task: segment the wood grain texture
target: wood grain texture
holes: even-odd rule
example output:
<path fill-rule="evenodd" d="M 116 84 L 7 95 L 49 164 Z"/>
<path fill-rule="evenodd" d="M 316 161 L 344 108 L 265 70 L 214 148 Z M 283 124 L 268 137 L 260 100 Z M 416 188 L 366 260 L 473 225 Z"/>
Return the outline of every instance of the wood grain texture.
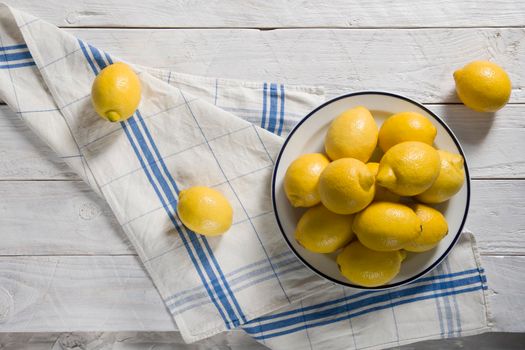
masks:
<path fill-rule="evenodd" d="M 142 350 L 147 349 L 154 350 L 214 350 L 263 350 L 267 348 L 254 340 L 241 330 L 232 330 L 192 344 L 185 344 L 179 332 L 95 332 L 53 333 L 18 333 L 0 334 L 0 348 L 4 350 L 20 350 L 23 343 L 32 350 L 128 350 Z M 507 335 L 504 340 L 513 336 Z"/>
<path fill-rule="evenodd" d="M 109 1 L 95 0 L 73 1 L 49 0 L 44 2 L 36 0 L 6 0 L 7 3 L 60 26 L 129 27 L 253 27 L 262 28 L 285 27 L 334 27 L 349 28 L 372 27 L 419 27 L 478 26 L 522 26 L 525 15 L 525 9 L 513 0 L 496 0 L 489 2 L 473 0 L 448 0 L 438 4 L 431 0 L 424 0 L 415 2 L 408 0 L 390 1 L 372 0 L 364 2 L 352 2 L 341 0 L 303 1 L 299 0 L 283 1 L 274 0 L 266 1 L 249 0 L 243 1 L 232 0 L 218 1 L 195 0 L 190 2 L 183 0 L 169 1 L 155 0 L 130 4 L 127 0 L 115 0 Z"/>
<path fill-rule="evenodd" d="M 22 120 L 6 106 L 0 106 L 0 180 L 16 179 L 34 179 L 59 180 L 79 179 L 79 177 L 38 137 L 27 127 L 26 123 Z"/>
<path fill-rule="evenodd" d="M 0 219 L 1 235 L 0 256 L 23 255 L 116 255 L 135 253 L 105 202 L 90 191 L 87 185 L 82 182 L 50 182 L 34 181 L 14 182 L 0 182 Z M 522 218 L 525 217 L 525 205 L 522 200 L 525 196 L 525 181 L 520 180 L 508 181 L 480 181 L 472 182 L 471 208 L 466 225 L 476 236 L 481 254 L 493 254 L 521 255 L 525 254 L 525 229 Z"/>
<path fill-rule="evenodd" d="M 492 294 L 490 298 L 491 304 L 491 308 L 494 318 L 496 330 L 503 330 L 507 332 L 525 332 L 525 312 L 525 299 L 522 294 L 525 289 L 525 280 L 523 277 L 525 274 L 525 257 L 491 256 L 486 256 L 482 258 L 482 263 L 486 271 L 489 287 Z M 523 347 L 525 342 L 521 343 Z"/>
<path fill-rule="evenodd" d="M 35 332 L 56 331 L 106 331 L 129 330 L 176 330 L 175 325 L 151 281 L 136 256 L 122 256 L 118 257 L 0 257 L 0 296 L 5 310 L 3 320 L 0 324 L 0 332 L 25 331 Z M 6 308 L 6 304 L 11 298 L 11 305 Z"/>
<path fill-rule="evenodd" d="M 393 30 L 377 29 L 355 30 L 320 29 L 311 30 L 289 29 L 265 31 L 255 30 L 175 30 L 69 29 L 68 32 L 128 61 L 148 66 L 168 68 L 177 71 L 201 75 L 251 80 L 280 81 L 290 83 L 325 86 L 329 96 L 351 91 L 364 90 L 385 90 L 400 93 L 426 103 L 458 102 L 454 89 L 452 72 L 472 60 L 487 59 L 493 60 L 507 69 L 513 84 L 512 103 L 525 103 L 525 29 L 485 29 L 397 29 Z"/>
<path fill-rule="evenodd" d="M 525 118 L 525 105 L 508 105 L 495 115 L 488 115 L 474 112 L 461 105 L 440 105 L 427 106 L 444 119 L 458 137 L 465 151 L 470 169 L 472 178 L 521 178 L 525 177 Z M 0 180 L 74 180 L 78 178 L 47 146 L 43 144 L 7 106 L 0 106 Z"/>
<path fill-rule="evenodd" d="M 85 332 L 63 333 L 16 333 L 0 334 L 0 344 L 3 350 L 20 350 L 20 344 L 26 344 L 32 350 L 54 350 L 58 348 L 62 350 L 76 350 L 80 349 L 93 350 L 153 349 L 158 350 L 214 350 L 218 349 L 231 350 L 262 350 L 267 348 L 254 340 L 241 330 L 235 330 L 223 333 L 193 344 L 184 344 L 179 332 L 105 332 L 91 333 Z M 515 333 L 486 333 L 474 336 L 439 340 L 426 341 L 400 347 L 392 348 L 396 350 L 491 350 L 495 349 L 516 350 L 522 350 L 525 342 L 525 334 Z"/>
<path fill-rule="evenodd" d="M 0 296 L 3 318 L 0 324 L 0 332 L 13 332 L 126 331 L 170 331 L 176 329 L 174 324 L 152 283 L 135 256 L 98 257 L 0 257 Z M 523 331 L 525 302 L 521 296 L 525 286 L 525 281 L 522 277 L 525 272 L 525 256 L 487 256 L 483 259 L 491 290 L 492 311 L 500 330 L 511 331 Z"/>
<path fill-rule="evenodd" d="M 0 255 L 87 255 L 102 254 L 107 255 L 134 254 L 134 251 L 107 204 L 93 192 L 89 188 L 84 182 L 77 181 L 55 182 L 40 181 L 34 182 L 10 182 L 0 182 L 0 218 L 1 236 Z"/>

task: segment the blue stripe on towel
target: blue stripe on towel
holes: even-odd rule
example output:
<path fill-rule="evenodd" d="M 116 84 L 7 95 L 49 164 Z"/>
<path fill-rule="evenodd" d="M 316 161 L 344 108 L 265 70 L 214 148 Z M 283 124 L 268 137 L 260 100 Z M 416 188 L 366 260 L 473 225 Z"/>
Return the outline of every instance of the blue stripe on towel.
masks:
<path fill-rule="evenodd" d="M 247 333 L 252 334 L 264 333 L 266 335 L 255 336 L 255 339 L 265 339 L 299 331 L 304 329 L 331 323 L 365 314 L 367 313 L 421 300 L 429 299 L 462 293 L 466 293 L 484 288 L 483 284 L 486 280 L 485 276 L 479 275 L 478 269 L 469 271 L 478 272 L 475 276 L 466 277 L 448 281 L 435 281 L 429 284 L 417 286 L 383 294 L 377 294 L 377 292 L 362 292 L 339 300 L 355 298 L 369 294 L 366 298 L 350 303 L 304 315 L 304 312 L 312 309 L 312 307 L 300 308 L 292 312 L 300 312 L 300 315 L 285 319 L 263 324 L 265 317 L 249 322 L 259 324 L 256 326 L 243 328 Z M 383 305 L 377 306 L 372 306 L 374 305 L 408 296 L 414 296 L 432 291 L 441 291 L 446 290 L 443 292 L 414 297 L 410 299 L 400 300 Z M 348 315 L 337 318 L 306 325 L 306 321 L 314 321 L 344 313 Z M 277 330 L 295 325 L 301 323 L 305 323 L 298 327 L 285 330 L 281 332 L 267 334 L 267 332 Z M 446 291 L 450 288 L 466 287 L 466 286 L 477 285 L 477 286 L 465 289 Z M 349 315 L 349 310 L 355 310 L 364 307 L 368 308 Z M 432 277 L 436 279 L 443 278 L 444 275 Z M 468 272 L 464 271 L 453 275 L 465 274 Z M 332 303 L 332 301 L 324 304 Z"/>
<path fill-rule="evenodd" d="M 278 101 L 277 90 L 277 85 L 273 83 L 270 86 L 270 105 L 269 120 L 269 124 L 267 130 L 273 133 L 275 133 L 276 124 L 277 120 L 277 105 Z"/>
<path fill-rule="evenodd" d="M 29 61 L 31 62 L 27 62 L 15 64 L 2 65 L 1 64 L 0 69 L 9 69 L 25 67 L 31 66 L 35 66 L 37 64 L 33 61 Z"/>
<path fill-rule="evenodd" d="M 17 45 L 13 45 L 0 47 L 0 51 L 4 51 L 20 49 L 27 48 L 29 47 L 25 44 L 15 44 Z"/>
<path fill-rule="evenodd" d="M 158 188 L 147 169 L 147 167 L 140 155 L 140 153 L 131 136 L 127 128 L 126 123 L 122 122 L 121 124 L 140 163 L 149 181 L 161 202 L 163 206 L 166 210 L 170 219 L 175 226 L 189 254 L 190 258 L 195 266 L 198 264 L 189 246 L 185 236 L 181 231 L 177 224 L 176 220 L 171 213 L 161 194 L 160 193 Z M 222 310 L 217 303 L 214 296 L 207 283 L 204 282 L 205 278 L 199 268 L 197 271 L 203 283 L 212 302 L 216 307 L 228 328 L 231 328 Z"/>
<path fill-rule="evenodd" d="M 22 51 L 24 52 L 10 53 L 11 54 L 6 53 L 0 54 L 0 62 L 6 62 L 20 60 L 27 59 L 32 57 L 31 53 L 28 51 Z"/>
<path fill-rule="evenodd" d="M 436 294 L 436 296 L 432 295 L 417 297 L 411 299 L 403 300 L 390 304 L 375 307 L 337 318 L 318 322 L 306 325 L 306 324 L 298 327 L 279 332 L 257 336 L 253 336 L 254 339 L 261 340 L 280 336 L 301 331 L 307 328 L 312 328 L 326 325 L 349 319 L 366 314 L 395 306 L 397 306 L 414 302 L 431 299 L 435 297 L 441 297 L 449 295 L 454 295 L 467 293 L 476 291 L 487 288 L 481 285 L 452 292 L 445 292 Z"/>
<path fill-rule="evenodd" d="M 284 124 L 285 108 L 285 93 L 284 86 L 282 83 L 280 86 L 280 98 L 281 102 L 280 109 L 280 115 L 279 126 L 277 134 L 280 136 L 281 136 Z"/>
<path fill-rule="evenodd" d="M 133 140 L 127 127 L 130 127 L 138 141 L 152 171 L 157 179 L 175 212 L 176 204 L 176 200 L 168 185 L 157 166 L 154 158 L 149 150 L 144 138 L 141 133 L 136 121 L 134 117 L 129 119 L 128 126 L 124 123 L 120 123 L 124 129 L 147 176 L 176 228 L 180 235 L 196 268 L 198 273 L 210 296 L 220 313 L 228 328 L 232 328 L 225 317 L 222 310 L 216 302 L 215 298 L 208 285 L 193 254 L 177 221 L 166 204 L 155 183 L 149 174 L 141 157 L 140 153 L 134 144 Z M 204 266 L 206 271 L 219 298 L 225 308 L 228 312 L 234 326 L 236 326 L 240 324 L 223 291 L 212 269 L 202 248 L 199 244 L 198 239 L 191 230 L 188 234 L 197 254 Z M 90 45 L 90 49 L 100 68 L 104 68 L 106 65 L 99 51 Z M 79 40 L 80 45 L 84 54 L 93 70 L 95 74 L 97 70 L 87 51 L 83 42 Z M 151 138 L 150 141 L 155 150 L 160 162 L 167 174 L 167 169 Z M 147 127 L 143 124 L 144 130 L 149 134 Z M 112 59 L 106 54 L 106 57 L 110 63 Z M 238 308 L 238 304 L 232 295 L 235 304 Z M 242 318 L 244 319 L 244 315 L 240 312 Z M 142 119 L 140 115 L 138 120 Z"/>
<path fill-rule="evenodd" d="M 149 165 L 175 213 L 177 200 L 163 175 L 157 165 L 157 161 L 149 149 L 146 141 L 140 129 L 135 117 L 128 119 L 128 124 L 139 143 L 140 147 L 146 158 Z M 191 231 L 187 230 L 191 242 L 212 284 L 214 290 L 222 304 L 225 308 L 234 326 L 238 326 L 240 323 L 228 300 L 228 296 L 224 292 L 213 270 L 203 249 L 199 243 L 199 238 Z M 136 114 L 150 144 L 153 149 L 164 172 L 168 177 L 174 190 L 178 195 L 178 188 L 173 178 L 169 172 L 139 111 L 137 110 Z M 240 315 L 240 317 L 245 323 L 246 319 L 218 264 L 205 237 L 203 240 L 209 254 L 215 265 L 217 271 Z M 99 50 L 90 45 L 89 47 L 92 54 L 100 68 L 104 68 L 106 64 Z M 182 238 L 185 239 L 177 221 L 166 205 L 164 206 Z M 82 42 L 81 43 L 83 51 L 90 64 L 94 66 Z M 200 269 L 197 261 L 192 259 L 197 270 Z M 112 63 L 111 57 L 105 52 L 108 62 Z M 206 279 L 199 273 L 206 287 Z M 156 193 L 163 202 L 164 200 L 159 192 Z M 190 255 L 192 255 L 191 248 L 186 245 L 189 250 Z M 126 135 L 130 138 L 131 134 L 127 131 Z M 139 152 L 136 157 L 141 157 Z M 222 310 L 218 307 L 218 308 L 222 315 Z M 122 123 L 124 128 L 126 123 Z M 225 321 L 228 327 L 228 322 Z"/>
<path fill-rule="evenodd" d="M 0 47 L 0 62 L 4 63 L 6 64 L 0 65 L 0 70 L 7 69 L 12 69 L 24 67 L 35 66 L 36 64 L 32 59 L 31 53 L 27 50 L 21 52 L 7 53 L 7 51 L 12 50 L 23 49 L 27 49 L 27 44 L 19 44 L 17 45 L 12 45 L 8 46 Z M 30 61 L 15 63 L 13 62 L 27 60 L 29 59 Z"/>

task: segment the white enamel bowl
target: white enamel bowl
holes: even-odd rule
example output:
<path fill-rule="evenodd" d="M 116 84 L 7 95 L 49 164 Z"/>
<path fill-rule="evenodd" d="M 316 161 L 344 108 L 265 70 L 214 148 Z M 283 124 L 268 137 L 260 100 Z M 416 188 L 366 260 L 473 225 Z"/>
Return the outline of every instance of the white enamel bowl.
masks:
<path fill-rule="evenodd" d="M 461 154 L 464 158 L 464 153 L 457 139 L 445 122 L 422 105 L 408 98 L 390 93 L 380 92 L 357 92 L 338 97 L 319 106 L 309 114 L 295 127 L 286 140 L 276 161 L 273 175 L 272 188 L 272 201 L 277 221 L 283 235 L 291 249 L 304 264 L 316 273 L 325 278 L 338 284 L 361 289 L 386 289 L 405 284 L 415 280 L 429 272 L 439 264 L 448 254 L 458 239 L 466 219 L 469 206 L 470 192 L 470 179 L 467 165 L 465 160 L 466 181 L 459 193 L 448 201 L 435 207 L 443 213 L 447 220 L 449 227 L 449 233 L 439 244 L 435 249 L 422 253 L 409 253 L 402 265 L 400 273 L 389 283 L 380 287 L 368 288 L 355 285 L 351 283 L 341 275 L 335 262 L 336 254 L 317 254 L 309 252 L 299 245 L 294 238 L 296 224 L 305 209 L 295 209 L 289 203 L 284 192 L 283 183 L 286 170 L 292 161 L 302 154 L 307 153 L 324 152 L 324 138 L 329 125 L 333 119 L 345 110 L 358 106 L 366 106 L 372 113 L 379 127 L 389 115 L 400 112 L 409 111 L 417 112 L 429 118 L 438 130 L 434 145 L 439 149 Z"/>

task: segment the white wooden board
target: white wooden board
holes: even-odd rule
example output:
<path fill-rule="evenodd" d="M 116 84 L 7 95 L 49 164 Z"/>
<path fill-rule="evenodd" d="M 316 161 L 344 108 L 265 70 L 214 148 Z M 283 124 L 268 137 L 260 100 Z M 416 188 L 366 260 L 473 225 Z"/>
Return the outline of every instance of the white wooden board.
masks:
<path fill-rule="evenodd" d="M 86 184 L 77 181 L 53 182 L 38 181 L 0 182 L 0 223 L 1 233 L 0 256 L 21 255 L 116 255 L 135 253 L 105 202 L 90 191 Z M 510 255 L 525 254 L 525 229 L 524 225 L 525 207 L 523 200 L 525 196 L 525 181 L 521 180 L 506 181 L 496 180 L 487 181 L 477 180 L 473 182 L 471 208 L 466 227 L 475 233 L 482 254 L 506 254 Z"/>
<path fill-rule="evenodd" d="M 525 103 L 525 28 L 506 29 L 476 28 L 472 29 L 402 29 L 391 30 L 377 29 L 355 30 L 329 29 L 287 29 L 266 31 L 241 29 L 208 30 L 110 29 L 67 29 L 71 33 L 128 61 L 156 67 L 168 67 L 177 71 L 210 76 L 275 81 L 302 84 L 325 85 L 330 96 L 346 91 L 378 89 L 401 93 L 425 103 L 458 102 L 454 90 L 453 71 L 470 61 L 478 59 L 489 59 L 497 62 L 508 70 L 513 83 L 512 103 Z"/>
<path fill-rule="evenodd" d="M 6 0 L 7 3 L 61 26 L 128 27 L 282 27 L 337 27 L 348 28 L 371 27 L 384 27 L 511 26 L 522 25 L 525 9 L 519 6 L 519 2 L 508 0 L 481 1 L 475 0 L 447 0 L 438 4 L 432 0 L 413 1 L 403 0 L 385 2 L 380 0 L 358 1 L 332 0 L 311 1 L 291 0 L 284 1 L 274 0 L 263 1 L 253 0 L 228 0 L 222 1 L 194 0 L 190 2 L 183 0 L 132 2 L 125 0 L 104 1 L 100 0 L 69 1 L 57 0 Z"/>
<path fill-rule="evenodd" d="M 0 257 L 0 332 L 124 331 L 170 331 L 176 328 L 169 314 L 137 258 L 133 256 L 103 257 Z M 522 277 L 525 272 L 525 256 L 487 256 L 483 258 L 491 292 L 492 311 L 499 328 L 508 331 L 523 331 L 525 299 L 520 297 L 525 286 L 525 281 Z"/>
<path fill-rule="evenodd" d="M 494 116 L 474 112 L 461 105 L 446 105 L 441 104 L 427 106 L 444 118 L 456 134 L 463 146 L 470 165 L 471 174 L 473 178 L 525 178 L 525 122 L 525 104 L 509 105 Z M 45 179 L 66 180 L 79 179 L 64 163 L 29 130 L 21 120 L 5 106 L 0 106 L 0 180 L 18 179 L 35 180 Z"/>

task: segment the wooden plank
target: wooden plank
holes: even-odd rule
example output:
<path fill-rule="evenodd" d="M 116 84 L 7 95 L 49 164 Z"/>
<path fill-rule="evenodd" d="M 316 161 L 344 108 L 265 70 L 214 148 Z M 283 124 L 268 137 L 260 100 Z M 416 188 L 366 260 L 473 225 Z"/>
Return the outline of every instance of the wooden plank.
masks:
<path fill-rule="evenodd" d="M 489 288 L 491 292 L 491 310 L 494 317 L 496 328 L 495 330 L 509 332 L 525 332 L 525 327 L 524 323 L 525 319 L 525 298 L 523 298 L 523 291 L 525 288 L 525 257 L 521 256 L 510 257 L 508 256 L 483 256 L 482 263 L 486 271 Z M 525 343 L 521 343 L 522 347 Z"/>
<path fill-rule="evenodd" d="M 149 330 L 167 331 L 177 329 L 151 281 L 136 256 L 120 256 L 116 257 L 0 257 L 0 292 L 1 310 L 8 310 L 3 312 L 3 322 L 0 322 L 0 332 L 93 331 L 107 331 L 130 330 L 140 331 Z"/>
<path fill-rule="evenodd" d="M 87 185 L 82 182 L 62 182 L 25 181 L 21 182 L 0 182 L 0 197 L 3 201 L 0 205 L 0 255 L 106 255 L 135 254 L 133 250 L 105 202 L 90 191 Z M 525 196 L 525 181 L 521 180 L 506 181 L 492 180 L 473 180 L 471 206 L 466 227 L 476 235 L 480 251 L 484 254 L 518 255 L 525 254 L 525 230 L 522 219 L 525 215 L 525 205 L 522 200 Z"/>
<path fill-rule="evenodd" d="M 160 349 L 195 350 L 214 350 L 218 348 L 232 350 L 263 350 L 268 348 L 257 342 L 241 330 L 235 329 L 192 344 L 184 344 L 179 332 L 99 332 L 91 333 L 87 332 L 61 333 L 56 332 L 50 333 L 12 333 L 0 334 L 0 344 L 3 350 L 20 350 L 20 344 L 29 344 L 31 350 L 49 350 L 58 345 L 62 349 L 71 349 L 76 347 L 80 349 Z M 486 333 L 474 336 L 426 341 L 394 348 L 398 350 L 492 350 L 496 349 L 515 350 L 523 350 L 522 344 L 525 343 L 525 333 L 499 333 Z"/>
<path fill-rule="evenodd" d="M 472 188 L 471 205 L 466 225 L 466 228 L 474 233 L 478 244 L 479 249 L 482 254 L 521 255 L 525 254 L 525 230 L 523 218 L 525 217 L 525 203 L 522 202 L 525 197 L 525 181 L 487 181 L 479 180 L 472 183 Z"/>
<path fill-rule="evenodd" d="M 0 257 L 0 309 L 4 318 L 0 323 L 0 332 L 23 332 L 116 331 L 175 331 L 175 326 L 150 280 L 135 256 L 120 256 L 118 257 Z M 483 260 L 491 291 L 492 310 L 500 331 L 525 331 L 525 301 L 522 297 L 525 281 L 522 277 L 525 273 L 525 256 L 486 256 Z"/>
<path fill-rule="evenodd" d="M 519 105 L 508 105 L 495 116 L 488 116 L 484 114 L 474 112 L 461 105 L 433 105 L 427 106 L 444 118 L 458 137 L 465 150 L 473 178 L 525 178 L 525 154 L 523 150 L 525 146 L 525 105 Z M 5 106 L 0 106 L 0 180 L 74 180 L 79 178 L 60 159 L 29 130 L 21 120 Z"/>
<path fill-rule="evenodd" d="M 490 115 L 474 112 L 462 105 L 432 105 L 428 107 L 444 119 L 458 138 L 464 149 L 473 178 L 521 178 L 525 177 L 525 128 L 525 119 L 523 115 L 525 111 L 525 105 L 508 105 L 495 115 Z"/>
<path fill-rule="evenodd" d="M 488 59 L 497 62 L 508 70 L 513 83 L 512 103 L 525 103 L 525 29 L 485 29 L 422 29 L 418 30 L 396 29 L 338 30 L 330 29 L 308 30 L 294 29 L 263 31 L 257 30 L 176 30 L 68 29 L 70 33 L 131 62 L 200 75 L 255 80 L 280 81 L 291 83 L 313 85 L 325 85 L 330 96 L 357 90 L 385 90 L 400 93 L 426 103 L 459 102 L 454 91 L 453 71 L 471 60 Z"/>
<path fill-rule="evenodd" d="M 408 0 L 389 2 L 374 0 L 363 2 L 351 2 L 343 0 L 325 0 L 312 2 L 296 0 L 288 1 L 271 0 L 267 1 L 248 0 L 240 2 L 236 0 L 217 1 L 195 0 L 189 4 L 185 0 L 169 1 L 155 0 L 142 3 L 138 2 L 131 4 L 124 0 L 103 1 L 99 0 L 89 0 L 80 2 L 68 1 L 66 7 L 62 0 L 49 0 L 44 2 L 36 0 L 6 0 L 8 4 L 61 26 L 148 27 L 324 27 L 358 28 L 363 27 L 407 27 L 488 26 L 515 26 L 524 25 L 525 11 L 519 0 L 496 0 L 489 2 L 482 2 L 474 0 L 449 0 L 436 6 L 435 1 L 427 0 L 415 2 Z"/>
<path fill-rule="evenodd" d="M 93 192 L 89 188 L 84 182 L 78 181 L 54 182 L 38 181 L 36 182 L 0 182 L 0 197 L 2 201 L 0 205 L 0 242 L 0 255 L 43 255 L 78 254 L 85 255 L 104 254 L 108 255 L 129 254 L 135 254 L 133 250 L 107 204 Z"/>
<path fill-rule="evenodd" d="M 64 350 L 91 349 L 110 350 L 139 349 L 210 350 L 224 349 L 233 350 L 267 350 L 268 348 L 257 342 L 242 330 L 237 329 L 219 334 L 192 344 L 185 344 L 179 332 L 109 332 L 37 333 L 8 333 L 0 334 L 0 345 L 3 350 L 20 350 L 21 343 L 33 350 L 52 350 L 59 349 Z M 510 343 L 511 338 L 502 344 Z"/>
<path fill-rule="evenodd" d="M 15 179 L 45 179 L 62 180 L 79 179 L 79 177 L 68 167 L 66 163 L 57 157 L 55 153 L 34 134 L 21 119 L 6 106 L 0 106 L 0 180 Z"/>

